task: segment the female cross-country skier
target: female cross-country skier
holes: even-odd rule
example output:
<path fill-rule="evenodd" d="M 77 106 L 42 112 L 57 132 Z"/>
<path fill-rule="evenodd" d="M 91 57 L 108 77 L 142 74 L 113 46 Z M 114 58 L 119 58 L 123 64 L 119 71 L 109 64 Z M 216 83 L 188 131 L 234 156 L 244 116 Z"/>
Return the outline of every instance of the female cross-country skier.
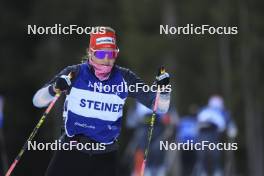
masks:
<path fill-rule="evenodd" d="M 58 91 L 66 93 L 66 97 L 63 110 L 64 128 L 65 132 L 60 139 L 63 144 L 74 144 L 75 147 L 71 150 L 57 150 L 52 158 L 47 170 L 46 176 L 108 176 L 116 175 L 117 153 L 118 146 L 117 141 L 120 133 L 123 108 L 126 98 L 131 97 L 152 109 L 155 101 L 156 93 L 152 91 L 144 91 L 144 89 L 132 89 L 138 85 L 143 86 L 144 82 L 130 70 L 119 66 L 115 64 L 119 50 L 116 43 L 116 35 L 114 30 L 109 27 L 103 27 L 105 32 L 92 32 L 90 35 L 90 44 L 87 50 L 88 54 L 87 62 L 80 64 L 66 67 L 49 82 L 36 92 L 33 98 L 33 103 L 37 108 L 46 107 L 53 100 L 55 95 Z M 158 112 L 165 112 L 169 109 L 170 94 L 164 91 L 160 92 L 169 96 L 161 96 L 158 100 Z M 169 85 L 169 74 L 165 72 L 156 77 L 156 81 L 154 85 Z M 117 85 L 125 85 L 125 89 L 119 91 Z M 79 143 L 87 147 L 80 147 Z"/>

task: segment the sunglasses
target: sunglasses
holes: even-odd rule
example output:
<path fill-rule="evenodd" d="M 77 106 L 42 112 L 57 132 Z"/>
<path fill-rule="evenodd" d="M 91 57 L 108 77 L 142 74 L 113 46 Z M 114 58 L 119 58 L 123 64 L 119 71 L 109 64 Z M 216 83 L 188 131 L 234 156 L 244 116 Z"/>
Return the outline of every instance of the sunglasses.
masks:
<path fill-rule="evenodd" d="M 115 50 L 91 50 L 93 51 L 93 55 L 97 58 L 100 59 L 104 59 L 106 56 L 107 54 L 107 58 L 110 59 L 116 59 L 118 55 L 119 49 Z"/>

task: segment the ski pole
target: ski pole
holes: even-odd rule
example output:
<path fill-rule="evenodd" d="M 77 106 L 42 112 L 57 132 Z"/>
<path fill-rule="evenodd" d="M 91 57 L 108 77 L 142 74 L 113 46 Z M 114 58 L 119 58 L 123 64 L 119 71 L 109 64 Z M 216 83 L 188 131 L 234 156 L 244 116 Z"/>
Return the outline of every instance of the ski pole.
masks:
<path fill-rule="evenodd" d="M 55 103 L 58 99 L 60 97 L 61 93 L 57 93 L 55 96 L 55 97 L 49 105 L 48 107 L 43 114 L 39 121 L 35 127 L 27 140 L 17 156 L 9 168 L 5 176 L 10 176 L 15 167 L 21 158 L 27 148 L 28 142 L 32 140 L 36 134 L 38 130 L 41 126 L 45 120 L 50 111 L 53 107 Z"/>
<path fill-rule="evenodd" d="M 47 108 L 43 114 L 39 121 L 35 127 L 27 140 L 20 151 L 15 159 L 9 168 L 5 176 L 10 176 L 15 167 L 21 158 L 27 148 L 27 146 L 28 142 L 32 140 L 35 136 L 41 126 L 44 122 L 51 109 L 52 109 L 56 102 L 59 98 L 62 92 L 60 90 L 56 89 L 55 91 L 56 93 L 54 99 L 52 100 Z M 72 79 L 74 75 L 71 71 L 68 75 L 69 78 Z"/>
<path fill-rule="evenodd" d="M 160 95 L 160 90 L 158 86 L 158 89 L 155 100 L 154 104 L 153 111 L 150 121 L 149 129 L 148 130 L 148 134 L 147 145 L 144 152 L 144 160 L 143 160 L 141 169 L 140 176 L 144 176 L 145 167 L 147 162 L 148 152 L 149 154 L 149 149 L 152 137 L 153 130 L 155 121 L 157 115 L 156 113 L 158 105 L 158 103 Z M 161 67 L 160 72 L 161 74 L 165 73 L 165 71 L 164 67 Z"/>

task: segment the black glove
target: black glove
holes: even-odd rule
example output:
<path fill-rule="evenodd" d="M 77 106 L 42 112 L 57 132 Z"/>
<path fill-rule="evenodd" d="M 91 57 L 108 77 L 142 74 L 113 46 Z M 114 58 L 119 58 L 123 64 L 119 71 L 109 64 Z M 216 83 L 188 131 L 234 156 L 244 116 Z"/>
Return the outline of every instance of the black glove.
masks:
<path fill-rule="evenodd" d="M 170 77 L 168 73 L 166 72 L 164 67 L 161 67 L 158 72 L 158 75 L 156 77 L 156 84 L 161 87 L 164 86 L 168 85 L 170 82 Z"/>
<path fill-rule="evenodd" d="M 57 91 L 58 90 L 64 92 L 62 91 L 66 91 L 70 89 L 71 83 L 70 77 L 65 75 L 61 75 L 56 81 L 54 85 L 54 89 Z"/>

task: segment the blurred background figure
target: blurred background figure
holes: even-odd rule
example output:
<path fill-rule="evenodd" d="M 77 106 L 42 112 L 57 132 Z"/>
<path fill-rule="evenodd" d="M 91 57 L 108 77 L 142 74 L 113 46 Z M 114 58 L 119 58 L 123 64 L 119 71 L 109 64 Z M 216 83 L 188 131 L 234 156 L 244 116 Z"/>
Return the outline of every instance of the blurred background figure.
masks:
<path fill-rule="evenodd" d="M 177 125 L 176 136 L 176 142 L 179 143 L 186 143 L 189 141 L 193 141 L 194 144 L 197 140 L 198 134 L 197 116 L 197 112 L 198 108 L 197 105 L 193 104 L 189 106 L 189 114 L 180 118 L 180 119 Z M 194 170 L 195 163 L 197 158 L 195 150 L 180 150 L 181 171 L 181 176 L 191 176 Z"/>
<path fill-rule="evenodd" d="M 5 146 L 5 141 L 3 131 L 4 114 L 4 100 L 3 96 L 0 95 L 0 157 L 1 161 L 0 166 L 0 175 L 4 175 L 5 171 L 7 171 L 8 164 L 6 151 Z"/>
<path fill-rule="evenodd" d="M 152 110 L 137 102 L 136 101 L 136 105 L 128 110 L 127 125 L 128 128 L 133 128 L 134 130 L 133 137 L 129 142 L 125 151 L 124 160 L 130 163 L 131 176 L 140 176 L 141 166 L 142 161 L 143 163 L 144 157 L 144 151 L 146 146 L 147 140 L 147 135 L 150 118 L 152 114 Z M 148 159 L 145 171 L 145 176 L 165 176 L 169 169 L 166 163 L 166 151 L 161 151 L 159 147 L 160 145 L 160 141 L 168 141 L 172 139 L 173 131 L 173 127 L 171 124 L 173 120 L 169 113 L 162 115 L 158 115 L 154 125 L 154 128 L 151 142 L 150 147 Z"/>
<path fill-rule="evenodd" d="M 214 95 L 210 97 L 207 107 L 205 107 L 199 112 L 197 117 L 198 119 L 199 135 L 198 140 L 201 144 L 203 140 L 204 141 L 208 141 L 216 144 L 220 142 L 223 142 L 222 139 L 224 132 L 226 132 L 228 138 L 235 138 L 237 134 L 237 130 L 236 126 L 230 116 L 224 105 L 224 101 L 222 97 L 218 95 Z M 224 151 L 216 150 L 218 149 L 213 150 L 206 149 L 198 151 L 198 160 L 196 174 L 199 176 L 206 176 L 210 175 L 217 176 L 223 176 L 224 172 L 223 167 L 221 161 L 224 158 L 220 157 L 224 154 L 220 153 Z"/>

